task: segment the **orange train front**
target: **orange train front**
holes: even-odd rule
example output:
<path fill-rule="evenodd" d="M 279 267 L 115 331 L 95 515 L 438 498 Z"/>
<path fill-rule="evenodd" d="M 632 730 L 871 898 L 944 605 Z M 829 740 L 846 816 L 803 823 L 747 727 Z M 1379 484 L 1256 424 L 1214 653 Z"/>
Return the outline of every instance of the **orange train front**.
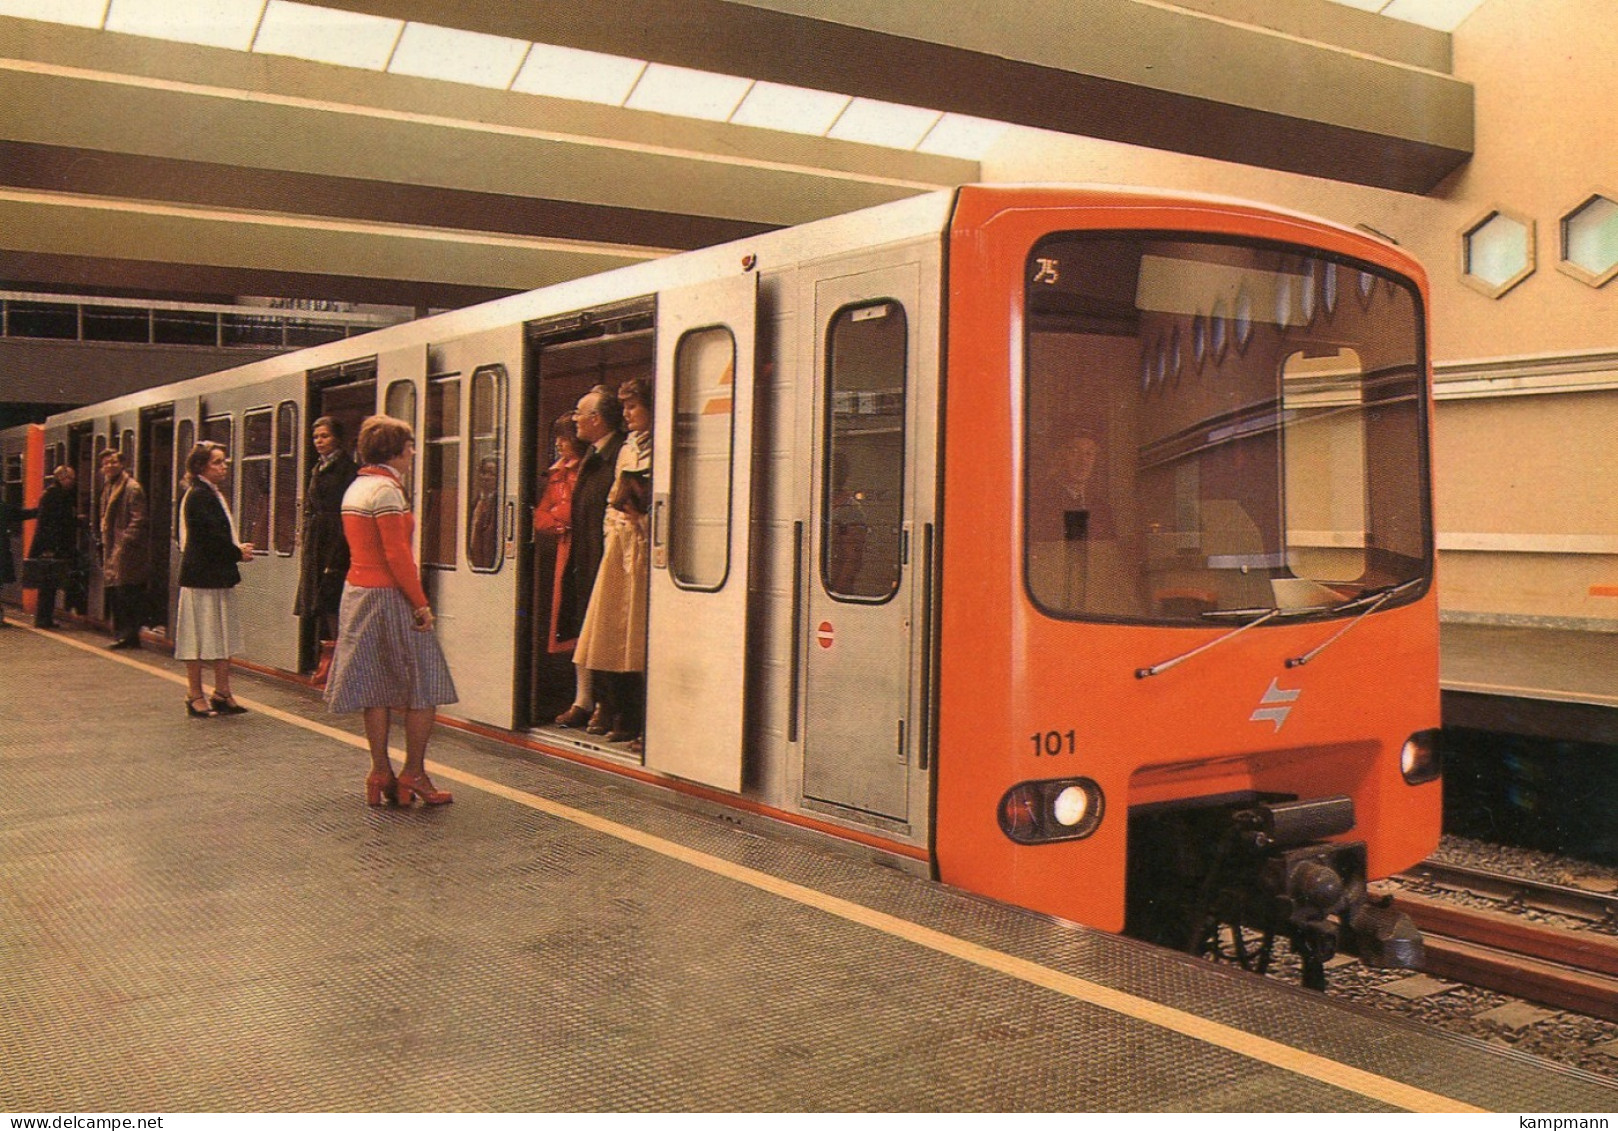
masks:
<path fill-rule="evenodd" d="M 1215 947 L 1220 923 L 1290 939 L 1313 969 L 1340 944 L 1374 961 L 1405 965 L 1419 960 L 1420 941 L 1411 926 L 1365 899 L 1364 883 L 1424 859 L 1439 837 L 1437 626 L 1429 481 L 1429 396 L 1423 274 L 1388 244 L 1317 222 L 1223 202 L 1045 191 L 962 191 L 949 244 L 935 853 L 944 881 L 1069 919 L 1195 951 Z"/>

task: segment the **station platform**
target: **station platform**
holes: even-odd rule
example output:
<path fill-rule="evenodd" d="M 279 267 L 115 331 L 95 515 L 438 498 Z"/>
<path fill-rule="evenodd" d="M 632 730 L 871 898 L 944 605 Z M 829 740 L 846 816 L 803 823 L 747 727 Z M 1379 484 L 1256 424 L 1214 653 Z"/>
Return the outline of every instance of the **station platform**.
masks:
<path fill-rule="evenodd" d="M 1618 745 L 1618 633 L 1459 623 L 1441 624 L 1440 658 L 1444 726 L 1538 738 Z"/>
<path fill-rule="evenodd" d="M 107 652 L 104 637 L 74 630 L 46 634 L 13 623 L 0 637 L 0 1107 L 18 1114 L 75 1111 L 1400 1111 L 1614 1112 L 1618 1083 L 1408 1024 L 1289 986 L 996 904 L 794 835 L 759 835 L 656 790 L 440 726 L 428 766 L 456 801 L 440 809 L 367 809 L 362 800 L 365 754 L 357 716 L 331 717 L 308 689 L 239 671 L 234 690 L 251 713 L 236 718 L 187 719 L 182 665 L 156 652 Z"/>

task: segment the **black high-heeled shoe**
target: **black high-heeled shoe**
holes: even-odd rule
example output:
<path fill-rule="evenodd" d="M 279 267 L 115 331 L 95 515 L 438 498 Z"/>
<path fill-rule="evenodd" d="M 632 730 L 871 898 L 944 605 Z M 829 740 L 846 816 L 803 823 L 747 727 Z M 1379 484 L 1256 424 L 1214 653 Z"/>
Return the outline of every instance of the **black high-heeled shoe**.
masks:
<path fill-rule="evenodd" d="M 210 697 L 209 701 L 215 712 L 221 715 L 236 715 L 248 713 L 248 709 L 237 704 L 232 696 L 222 696 L 215 694 Z"/>
<path fill-rule="evenodd" d="M 189 717 L 198 718 L 208 718 L 215 717 L 217 712 L 209 707 L 199 710 L 197 703 L 208 704 L 209 700 L 203 696 L 198 696 L 186 700 L 186 708 Z"/>

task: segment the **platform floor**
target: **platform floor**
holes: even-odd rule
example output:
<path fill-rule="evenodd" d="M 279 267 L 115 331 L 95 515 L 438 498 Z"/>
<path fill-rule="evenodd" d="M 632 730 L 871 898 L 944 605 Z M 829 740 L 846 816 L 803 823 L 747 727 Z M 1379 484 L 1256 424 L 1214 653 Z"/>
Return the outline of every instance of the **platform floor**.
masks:
<path fill-rule="evenodd" d="M 429 764 L 456 803 L 436 810 L 367 810 L 360 796 L 365 759 L 355 717 L 332 718 L 304 688 L 240 673 L 236 691 L 252 714 L 208 721 L 184 717 L 182 666 L 156 653 L 109 653 L 87 632 L 40 633 L 13 625 L 0 634 L 0 1110 L 19 1113 L 205 1111 L 875 1110 L 1308 1111 L 1470 1110 L 1608 1112 L 1618 1109 L 1618 1084 L 1369 1013 L 1297 989 L 1000 906 L 850 854 L 807 847 L 795 836 L 762 836 L 672 802 L 663 793 L 440 727 Z"/>

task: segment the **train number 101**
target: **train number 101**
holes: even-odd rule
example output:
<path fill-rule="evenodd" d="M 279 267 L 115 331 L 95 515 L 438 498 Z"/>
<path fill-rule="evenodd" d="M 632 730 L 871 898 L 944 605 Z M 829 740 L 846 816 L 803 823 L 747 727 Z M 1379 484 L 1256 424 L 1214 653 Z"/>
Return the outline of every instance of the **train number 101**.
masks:
<path fill-rule="evenodd" d="M 1071 729 L 1064 732 L 1052 730 L 1030 735 L 1034 756 L 1055 757 L 1065 754 L 1070 755 L 1076 753 L 1076 732 Z"/>

